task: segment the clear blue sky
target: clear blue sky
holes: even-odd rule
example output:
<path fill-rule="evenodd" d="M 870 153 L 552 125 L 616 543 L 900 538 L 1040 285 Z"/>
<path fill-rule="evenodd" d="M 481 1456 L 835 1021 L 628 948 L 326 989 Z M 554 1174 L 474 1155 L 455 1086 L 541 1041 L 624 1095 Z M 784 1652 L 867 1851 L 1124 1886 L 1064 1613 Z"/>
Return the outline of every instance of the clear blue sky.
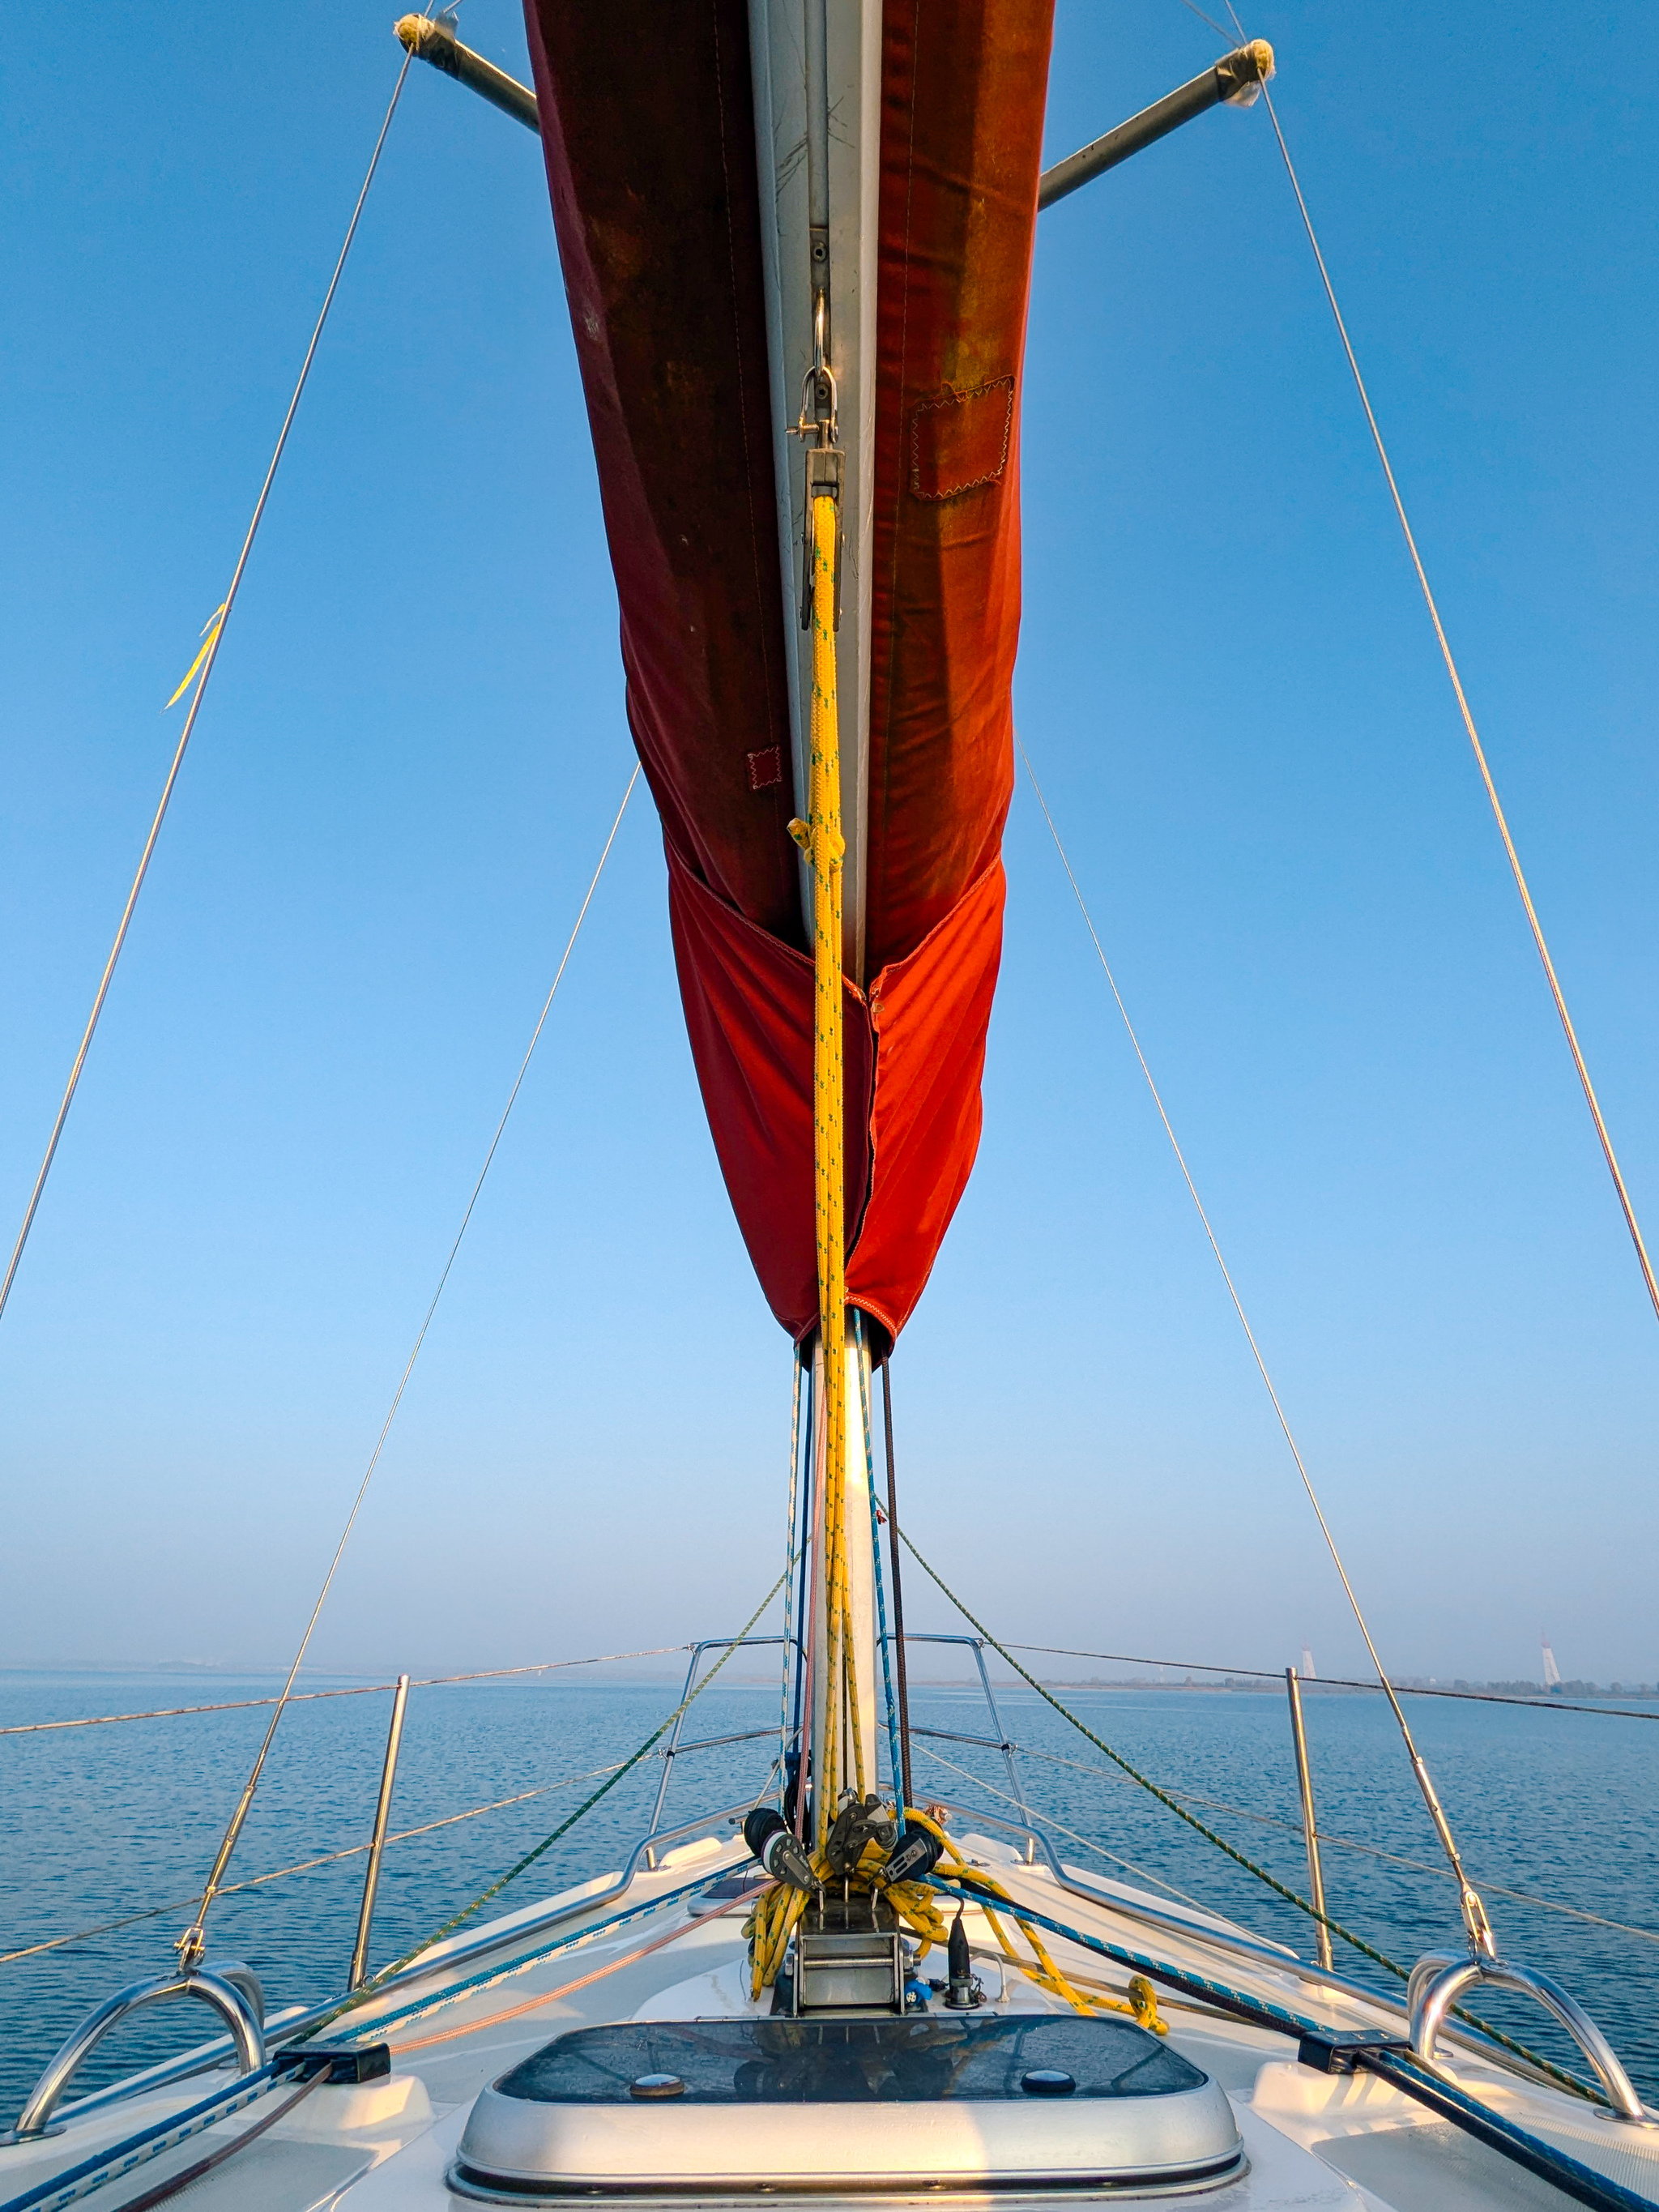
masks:
<path fill-rule="evenodd" d="M 1024 409 L 1027 605 L 1018 703 L 1051 799 L 1386 1654 L 1405 1671 L 1531 1671 L 1547 1626 L 1565 1671 L 1652 1679 L 1659 1345 L 1342 365 L 1264 113 L 1205 119 L 1043 220 Z M 355 1488 L 627 774 L 613 599 L 538 155 L 532 138 L 426 71 L 412 76 L 0 1342 L 9 1660 L 275 1662 L 289 1650 Z M 398 59 L 385 4 L 296 1 L 280 33 L 201 5 L 34 10 L 8 57 L 1 1225 L 10 1242 L 177 729 L 161 703 L 220 598 Z M 1281 108 L 1638 1204 L 1659 1237 L 1650 17 L 1267 3 Z M 736 1626 L 781 1565 L 789 1367 L 726 1208 L 672 988 L 655 822 L 641 804 L 621 839 L 417 1374 L 315 1655 L 336 1666 L 490 1664 L 720 1632 Z M 1359 1656 L 1328 1566 L 1029 794 L 1009 833 L 1012 878 L 979 1172 L 900 1352 L 896 1397 L 908 1514 L 927 1550 L 1002 1634 L 1262 1666 Z M 1060 7 L 1052 155 L 1203 66 L 1218 42 L 1175 0 Z M 510 0 L 469 0 L 467 36 L 524 70 Z"/>

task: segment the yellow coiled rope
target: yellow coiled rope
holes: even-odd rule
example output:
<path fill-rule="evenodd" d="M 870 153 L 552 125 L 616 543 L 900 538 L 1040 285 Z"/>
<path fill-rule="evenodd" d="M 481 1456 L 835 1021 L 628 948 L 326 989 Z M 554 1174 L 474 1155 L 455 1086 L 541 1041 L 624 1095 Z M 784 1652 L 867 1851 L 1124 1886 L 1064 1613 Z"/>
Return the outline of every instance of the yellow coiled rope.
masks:
<path fill-rule="evenodd" d="M 1168 2027 L 1158 2014 L 1155 1990 L 1145 1977 L 1134 1976 L 1128 1984 L 1127 2002 L 1102 1994 L 1085 1995 L 1073 1985 L 1056 1964 L 1035 1929 L 1019 1920 L 1019 1908 L 1003 1887 L 982 1869 L 970 1867 L 942 1828 L 927 1815 L 909 1808 L 905 1816 L 939 1838 L 950 1864 L 945 1878 L 956 1883 L 965 1898 L 979 1905 L 1006 1960 L 1030 1980 L 1061 1998 L 1081 2014 L 1108 2010 L 1128 2013 L 1156 2033 L 1166 2034 Z M 1009 1917 L 1018 1924 L 1035 1956 L 1035 1961 L 1022 1957 L 1009 1939 L 988 1899 L 1000 1899 Z M 938 1891 L 923 1891 L 934 1910 L 933 1917 L 942 1931 L 942 1917 L 938 1911 Z M 890 1893 L 896 1905 L 902 1893 L 918 1886 L 906 1884 Z M 943 1940 L 930 1929 L 933 1940 Z"/>
<path fill-rule="evenodd" d="M 943 1876 L 981 1911 L 1006 1960 L 1028 1980 L 1086 2014 L 1111 2011 L 1132 2014 L 1142 2026 L 1162 2036 L 1169 2032 L 1158 2008 L 1156 1991 L 1145 1976 L 1132 1977 L 1125 2001 L 1096 1990 L 1082 1991 L 1059 1967 L 1036 1930 L 1020 1918 L 1019 1907 L 1000 1884 L 981 1869 L 971 1868 L 942 1828 L 927 1815 L 910 1808 L 905 1820 L 926 1829 L 940 1841 L 948 1863 Z M 763 1893 L 744 1923 L 751 1965 L 751 1994 L 756 1997 L 777 1978 L 790 1940 L 810 1900 L 804 1892 L 779 1884 Z M 921 1939 L 917 1960 L 948 1941 L 949 1929 L 941 1892 L 926 1883 L 884 1884 L 880 1878 L 885 1854 L 872 1843 L 849 1881 L 857 1894 L 879 1889 L 905 1925 Z M 1001 1923 L 1003 1916 L 1017 1923 L 1030 1948 L 1032 1957 L 1022 1956 Z M 820 1853 L 814 1857 L 814 1872 L 827 1883 L 832 1877 L 828 1861 Z"/>

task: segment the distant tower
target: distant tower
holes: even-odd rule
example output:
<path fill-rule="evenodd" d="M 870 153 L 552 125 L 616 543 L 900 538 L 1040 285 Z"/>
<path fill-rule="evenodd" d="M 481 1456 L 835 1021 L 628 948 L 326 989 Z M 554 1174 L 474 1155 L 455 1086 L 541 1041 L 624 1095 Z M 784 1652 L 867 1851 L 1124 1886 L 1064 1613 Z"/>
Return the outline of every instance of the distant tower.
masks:
<path fill-rule="evenodd" d="M 1546 1635 L 1540 1636 L 1542 1681 L 1546 1691 L 1559 1686 L 1562 1679 L 1551 1646 Z"/>
<path fill-rule="evenodd" d="M 1310 1647 L 1305 1641 L 1302 1648 L 1301 1671 L 1304 1679 L 1310 1680 L 1316 1679 L 1316 1671 Z"/>

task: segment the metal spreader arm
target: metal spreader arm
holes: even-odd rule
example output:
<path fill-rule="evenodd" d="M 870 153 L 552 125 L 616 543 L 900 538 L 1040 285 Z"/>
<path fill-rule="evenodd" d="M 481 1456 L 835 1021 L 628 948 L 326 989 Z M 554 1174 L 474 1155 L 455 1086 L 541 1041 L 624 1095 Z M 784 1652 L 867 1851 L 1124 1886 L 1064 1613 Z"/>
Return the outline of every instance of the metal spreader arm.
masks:
<path fill-rule="evenodd" d="M 1259 96 L 1262 83 L 1275 73 L 1273 50 L 1266 40 L 1255 40 L 1239 47 L 1196 77 L 1044 172 L 1039 181 L 1038 210 L 1046 208 L 1217 105 L 1249 106 Z"/>
<path fill-rule="evenodd" d="M 1039 183 L 1038 208 L 1044 209 L 1217 105 L 1250 106 L 1274 70 L 1273 51 L 1266 40 L 1246 42 L 1194 78 L 1042 173 Z M 536 93 L 460 42 L 447 18 L 412 13 L 397 21 L 395 33 L 408 52 L 476 93 L 531 131 L 540 132 Z"/>
<path fill-rule="evenodd" d="M 540 134 L 536 94 L 457 40 L 447 21 L 412 13 L 401 18 L 394 27 L 399 40 L 414 58 L 426 62 L 461 83 L 529 129 Z"/>

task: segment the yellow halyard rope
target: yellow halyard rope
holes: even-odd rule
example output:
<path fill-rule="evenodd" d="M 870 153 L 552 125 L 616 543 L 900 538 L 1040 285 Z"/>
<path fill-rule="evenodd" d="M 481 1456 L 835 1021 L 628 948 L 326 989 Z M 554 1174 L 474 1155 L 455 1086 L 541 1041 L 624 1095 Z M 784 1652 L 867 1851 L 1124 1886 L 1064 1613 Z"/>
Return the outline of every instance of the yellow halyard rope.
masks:
<path fill-rule="evenodd" d="M 812 500 L 813 582 L 810 776 L 807 822 L 792 822 L 791 832 L 807 857 L 812 872 L 815 982 L 814 1048 L 814 1153 L 817 1262 L 823 1384 L 826 1679 L 823 1770 L 816 1790 L 815 1841 L 822 1850 L 850 1764 L 863 1793 L 863 1760 L 856 1720 L 856 1690 L 849 1628 L 845 1522 L 846 1406 L 845 1341 L 845 1250 L 842 1035 L 842 836 L 836 646 L 834 620 L 838 516 L 836 499 L 820 492 Z M 846 1757 L 843 1734 L 852 1736 L 853 1761 Z"/>

